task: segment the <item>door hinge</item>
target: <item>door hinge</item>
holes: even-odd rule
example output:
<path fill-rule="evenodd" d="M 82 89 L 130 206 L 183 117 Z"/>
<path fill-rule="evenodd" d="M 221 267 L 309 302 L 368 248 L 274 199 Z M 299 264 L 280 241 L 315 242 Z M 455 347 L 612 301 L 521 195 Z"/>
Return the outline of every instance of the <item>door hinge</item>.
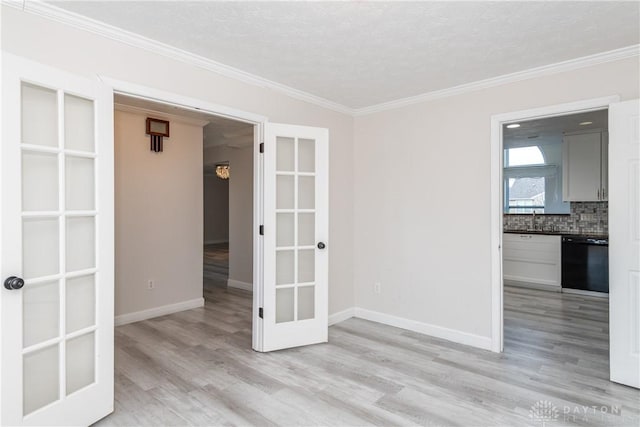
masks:
<path fill-rule="evenodd" d="M 259 312 L 258 314 L 259 318 L 263 318 L 263 308 L 261 307 L 259 308 Z"/>
<path fill-rule="evenodd" d="M 260 153 L 264 153 L 264 143 L 260 143 L 259 150 Z"/>
<path fill-rule="evenodd" d="M 259 233 L 260 235 L 264 235 L 264 225 L 260 225 L 259 228 Z"/>

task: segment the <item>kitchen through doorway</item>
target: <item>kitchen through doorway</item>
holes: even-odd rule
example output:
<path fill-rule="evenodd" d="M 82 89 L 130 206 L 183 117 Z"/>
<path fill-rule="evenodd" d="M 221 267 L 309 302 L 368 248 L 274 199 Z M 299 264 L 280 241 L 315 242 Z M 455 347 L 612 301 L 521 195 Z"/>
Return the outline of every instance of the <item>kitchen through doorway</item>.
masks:
<path fill-rule="evenodd" d="M 504 350 L 527 348 L 540 363 L 549 358 L 562 358 L 568 370 L 580 373 L 588 363 L 593 377 L 607 378 L 609 374 L 609 355 L 608 182 L 608 108 L 598 110 L 526 120 L 503 124 L 503 177 L 502 188 L 503 244 L 502 248 L 504 341 Z"/>

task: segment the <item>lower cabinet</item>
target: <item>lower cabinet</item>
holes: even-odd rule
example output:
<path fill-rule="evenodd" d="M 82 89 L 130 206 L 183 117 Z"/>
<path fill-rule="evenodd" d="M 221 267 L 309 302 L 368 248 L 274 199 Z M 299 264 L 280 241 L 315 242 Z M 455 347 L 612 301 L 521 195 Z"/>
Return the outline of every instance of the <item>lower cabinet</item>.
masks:
<path fill-rule="evenodd" d="M 504 233 L 503 238 L 503 280 L 508 284 L 543 287 L 554 287 L 561 291 L 561 236 L 555 235 L 520 234 Z"/>

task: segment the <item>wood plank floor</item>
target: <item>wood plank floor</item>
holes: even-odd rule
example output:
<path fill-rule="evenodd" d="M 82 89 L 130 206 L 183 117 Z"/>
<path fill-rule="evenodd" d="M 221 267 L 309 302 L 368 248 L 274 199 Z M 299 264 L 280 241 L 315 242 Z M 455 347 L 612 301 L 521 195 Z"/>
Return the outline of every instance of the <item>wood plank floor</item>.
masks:
<path fill-rule="evenodd" d="M 351 319 L 330 328 L 329 343 L 263 354 L 251 351 L 251 294 L 209 283 L 205 288 L 206 302 L 204 307 L 116 328 L 116 407 L 114 413 L 97 424 L 101 426 L 167 425 L 346 426 L 376 425 L 481 426 L 541 426 L 545 416 L 548 425 L 640 426 L 640 391 L 608 381 L 608 327 L 607 300 L 508 287 L 505 292 L 505 353 L 497 354 L 358 319 Z M 547 409 L 531 410 L 539 401 L 549 401 Z"/>

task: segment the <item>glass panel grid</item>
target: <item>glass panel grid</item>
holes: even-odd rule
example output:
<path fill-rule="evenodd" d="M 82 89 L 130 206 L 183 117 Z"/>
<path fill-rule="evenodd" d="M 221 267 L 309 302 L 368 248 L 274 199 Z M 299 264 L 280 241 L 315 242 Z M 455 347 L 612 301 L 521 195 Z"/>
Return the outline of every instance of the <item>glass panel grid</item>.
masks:
<path fill-rule="evenodd" d="M 276 172 L 277 187 L 276 272 L 276 322 L 280 323 L 314 318 L 315 312 L 315 140 L 294 138 L 296 139 L 277 139 L 277 159 Z"/>
<path fill-rule="evenodd" d="M 95 381 L 96 295 L 96 260 L 95 175 L 95 146 L 93 101 L 65 94 L 63 92 L 22 83 L 22 177 L 22 199 L 23 277 L 28 280 L 23 293 L 23 414 L 27 415 Z M 70 271 L 80 271 L 85 276 L 68 277 Z M 77 210 L 73 216 L 64 210 Z"/>

